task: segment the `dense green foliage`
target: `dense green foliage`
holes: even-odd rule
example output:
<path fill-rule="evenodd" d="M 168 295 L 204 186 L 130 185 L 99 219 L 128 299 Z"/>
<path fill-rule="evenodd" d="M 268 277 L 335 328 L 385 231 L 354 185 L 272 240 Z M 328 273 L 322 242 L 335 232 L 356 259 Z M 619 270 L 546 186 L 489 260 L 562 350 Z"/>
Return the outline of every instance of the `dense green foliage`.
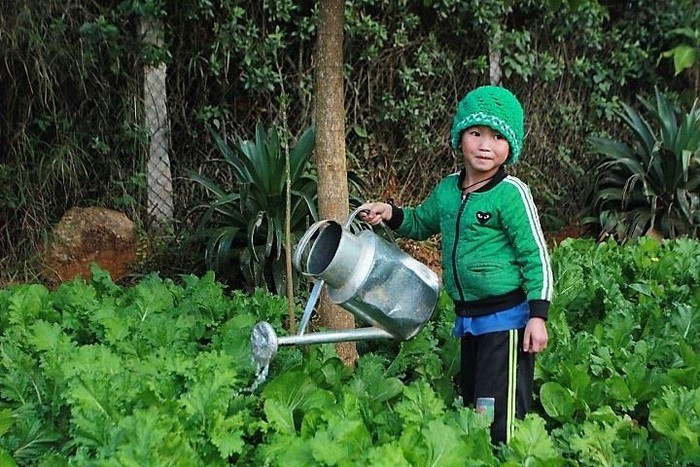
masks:
<path fill-rule="evenodd" d="M 542 382 L 540 400 L 548 419 L 548 426 L 556 444 L 567 457 L 586 458 L 586 465 L 620 465 L 613 459 L 624 459 L 631 465 L 696 465 L 700 460 L 700 446 L 697 434 L 700 427 L 700 322 L 698 315 L 700 308 L 700 243 L 686 239 L 659 244 L 648 237 L 623 248 L 610 241 L 596 246 L 593 242 L 567 240 L 555 253 L 557 295 L 550 321 L 552 345 L 538 361 L 538 379 Z"/>
<path fill-rule="evenodd" d="M 694 77 L 694 89 L 696 93 L 700 91 L 700 12 L 697 10 L 687 12 L 686 20 L 682 26 L 671 31 L 678 39 L 678 43 L 672 48 L 662 53 L 662 57 L 668 58 L 673 60 L 675 74 L 677 75 L 689 70 Z"/>
<path fill-rule="evenodd" d="M 604 154 L 605 158 L 597 169 L 598 179 L 595 186 L 593 211 L 597 214 L 604 234 L 612 233 L 620 240 L 639 237 L 652 228 L 668 239 L 684 235 L 697 238 L 700 227 L 700 109 L 696 104 L 687 112 L 677 108 L 662 94 L 657 90 L 654 102 L 639 98 L 650 118 L 645 117 L 632 107 L 625 105 L 619 115 L 634 137 L 631 144 L 604 137 L 592 137 L 590 141 L 593 151 Z"/>
<path fill-rule="evenodd" d="M 277 130 L 273 128 L 268 132 L 258 123 L 254 140 L 247 140 L 239 137 L 233 148 L 215 131 L 213 136 L 221 158 L 210 161 L 222 165 L 228 170 L 217 170 L 219 181 L 194 173 L 190 174 L 190 178 L 202 185 L 213 199 L 206 206 L 206 211 L 200 221 L 196 234 L 205 238 L 207 246 L 205 255 L 207 267 L 217 272 L 220 278 L 235 275 L 236 271 L 231 269 L 232 257 L 237 257 L 233 263 L 239 265 L 250 288 L 268 286 L 269 290 L 284 291 L 284 269 L 285 251 L 283 244 L 285 233 L 287 177 L 286 163 L 289 156 L 290 210 L 290 232 L 297 238 L 305 231 L 310 222 L 317 220 L 317 181 L 310 169 L 310 158 L 315 142 L 315 131 L 313 127 L 307 129 L 291 149 L 282 142 Z"/>
<path fill-rule="evenodd" d="M 152 275 L 130 288 L 116 285 L 98 269 L 90 282 L 73 281 L 52 292 L 40 285 L 18 285 L 0 291 L 0 462 L 4 465 L 202 465 L 367 466 L 558 465 L 697 465 L 700 460 L 700 321 L 700 243 L 689 240 L 657 242 L 646 238 L 626 246 L 567 240 L 553 251 L 557 291 L 550 318 L 550 347 L 537 359 L 535 412 L 518 424 L 510 444 L 492 451 L 485 420 L 457 399 L 451 380 L 458 366 L 458 341 L 450 336 L 453 315 L 448 299 L 442 296 L 435 316 L 416 337 L 406 342 L 376 341 L 364 343 L 356 369 L 345 368 L 330 345 L 280 348 L 266 383 L 254 393 L 249 390 L 254 378 L 249 345 L 250 330 L 257 321 L 268 320 L 280 333 L 285 301 L 263 292 L 227 294 L 212 276 L 184 276 L 179 284 Z"/>
<path fill-rule="evenodd" d="M 213 127 L 224 136 L 252 134 L 258 120 L 267 128 L 284 126 L 294 138 L 312 123 L 312 81 L 318 2 L 278 0 L 259 2 L 140 0 L 77 2 L 49 0 L 42 2 L 3 2 L 0 18 L 0 48 L 6 85 L 0 89 L 3 105 L 0 123 L 0 226 L 0 255 L 3 273 L 21 275 L 9 265 L 30 259 L 52 225 L 73 205 L 99 204 L 124 211 L 145 228 L 146 200 L 144 157 L 149 135 L 142 118 L 142 79 L 145 64 L 167 64 L 172 170 L 175 178 L 176 233 L 184 238 L 199 219 L 191 214 L 201 201 L 201 191 L 184 175 L 209 169 L 205 161 L 217 152 L 206 126 Z M 521 96 L 528 115 L 526 150 L 516 171 L 532 185 L 546 227 L 553 229 L 574 220 L 584 203 L 593 179 L 586 176 L 598 161 L 585 155 L 585 137 L 600 130 L 615 137 L 619 130 L 611 123 L 616 102 L 631 102 L 635 94 L 650 96 L 656 84 L 676 95 L 691 88 L 688 70 L 675 77 L 672 60 L 659 60 L 660 55 L 685 41 L 678 28 L 698 29 L 693 0 L 612 2 L 600 0 L 510 2 L 495 0 L 474 3 L 455 0 L 346 1 L 345 70 L 348 166 L 370 183 L 365 197 L 409 202 L 421 199 L 441 176 L 455 169 L 458 161 L 447 143 L 452 108 L 467 89 L 488 80 L 488 46 L 500 49 L 504 84 Z M 165 43 L 160 48 L 145 43 L 139 29 L 142 20 L 162 23 Z M 177 272 L 192 270 L 192 256 L 174 248 L 159 269 Z M 280 95 L 288 95 L 287 122 L 282 122 Z"/>
<path fill-rule="evenodd" d="M 291 148 L 284 142 L 274 127 L 267 132 L 259 122 L 256 126 L 255 139 L 238 138 L 233 147 L 217 132 L 211 133 L 221 158 L 208 161 L 225 167 L 221 170 L 215 170 L 216 180 L 191 172 L 189 177 L 201 185 L 211 198 L 193 236 L 204 238 L 206 243 L 205 258 L 207 267 L 217 273 L 220 280 L 226 281 L 241 274 L 248 288 L 263 287 L 280 294 L 285 289 L 286 279 L 285 265 L 286 251 L 284 246 L 286 214 L 287 174 L 286 163 L 289 156 L 290 224 L 291 244 L 295 244 L 312 222 L 317 221 L 317 179 L 310 160 L 315 143 L 315 127 L 307 128 Z M 351 171 L 348 175 L 351 192 L 351 200 L 356 206 L 362 202 L 354 195 L 362 186 L 362 182 Z M 293 277 L 293 283 L 299 282 Z"/>

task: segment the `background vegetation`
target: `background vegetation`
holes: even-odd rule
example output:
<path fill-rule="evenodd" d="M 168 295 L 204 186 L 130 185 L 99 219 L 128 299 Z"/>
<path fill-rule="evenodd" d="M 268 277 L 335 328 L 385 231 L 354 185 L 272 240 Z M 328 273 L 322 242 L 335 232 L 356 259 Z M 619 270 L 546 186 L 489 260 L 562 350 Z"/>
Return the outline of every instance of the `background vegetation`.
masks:
<path fill-rule="evenodd" d="M 286 128 L 293 139 L 312 124 L 312 53 L 315 43 L 316 1 L 276 0 L 261 2 L 232 1 L 102 0 L 87 2 L 48 0 L 37 2 L 3 2 L 0 18 L 0 52 L 3 64 L 0 97 L 0 266 L 4 280 L 23 280 L 34 270 L 36 254 L 52 225 L 72 206 L 101 205 L 125 211 L 146 233 L 144 159 L 148 136 L 141 119 L 141 81 L 144 63 L 167 63 L 171 136 L 171 161 L 175 182 L 175 240 L 162 246 L 160 259 L 148 267 L 174 272 L 194 272 L 204 265 L 202 251 L 182 247 L 202 211 L 195 208 L 207 201 L 205 191 L 186 177 L 189 172 L 204 172 L 225 180 L 231 176 L 205 163 L 217 153 L 208 126 L 224 135 L 254 135 L 255 123 Z M 454 105 L 469 88 L 488 82 L 488 45 L 495 32 L 501 34 L 503 82 L 520 96 L 528 116 L 524 158 L 515 171 L 532 186 L 546 229 L 552 231 L 576 222 L 589 197 L 599 156 L 589 154 L 586 139 L 590 134 L 618 137 L 624 133 L 614 114 L 620 103 L 635 104 L 637 95 L 652 96 L 656 85 L 675 102 L 689 102 L 696 93 L 696 62 L 676 73 L 673 60 L 660 55 L 684 43 L 696 48 L 692 33 L 700 28 L 699 11 L 691 0 L 672 0 L 662 5 L 652 0 L 614 1 L 576 0 L 462 2 L 458 0 L 347 0 L 345 50 L 347 149 L 349 167 L 368 183 L 364 198 L 414 202 L 423 197 L 439 177 L 456 169 L 458 161 L 447 143 Z M 162 48 L 146 47 L 137 32 L 140 19 L 160 18 L 167 38 Z M 280 95 L 288 94 L 287 121 L 280 122 Z"/>

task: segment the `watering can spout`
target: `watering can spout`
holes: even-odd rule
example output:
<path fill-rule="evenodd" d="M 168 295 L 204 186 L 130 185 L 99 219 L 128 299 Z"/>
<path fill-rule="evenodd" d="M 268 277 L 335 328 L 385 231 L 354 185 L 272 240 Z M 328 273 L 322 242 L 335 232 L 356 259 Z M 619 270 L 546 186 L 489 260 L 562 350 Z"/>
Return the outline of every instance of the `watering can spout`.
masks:
<path fill-rule="evenodd" d="M 390 339 L 394 337 L 385 330 L 375 327 L 368 327 L 349 330 L 329 331 L 278 337 L 273 328 L 268 322 L 263 321 L 256 324 L 251 335 L 251 343 L 253 362 L 256 368 L 256 380 L 251 388 L 253 392 L 266 378 L 271 361 L 275 356 L 280 345 L 313 344 L 368 340 L 382 338 Z"/>
<path fill-rule="evenodd" d="M 390 339 L 395 337 L 381 328 L 373 327 L 368 327 L 346 330 L 318 332 L 278 337 L 269 322 L 261 321 L 254 326 L 251 338 L 251 344 L 254 361 L 259 368 L 266 367 L 276 354 L 279 346 L 346 342 L 351 341 L 359 341 L 377 339 Z"/>

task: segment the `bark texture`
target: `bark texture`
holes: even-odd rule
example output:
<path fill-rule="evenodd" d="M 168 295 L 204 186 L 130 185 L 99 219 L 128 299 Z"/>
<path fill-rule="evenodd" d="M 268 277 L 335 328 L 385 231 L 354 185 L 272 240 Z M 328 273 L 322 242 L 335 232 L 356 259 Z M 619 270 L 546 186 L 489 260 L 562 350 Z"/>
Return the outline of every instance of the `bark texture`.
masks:
<path fill-rule="evenodd" d="M 322 0 L 320 4 L 320 20 L 315 61 L 314 92 L 315 96 L 315 116 L 317 131 L 316 151 L 315 155 L 318 173 L 319 214 L 322 219 L 331 219 L 341 222 L 347 217 L 349 211 L 345 144 L 343 57 L 344 0 Z M 321 325 L 330 329 L 353 329 L 355 325 L 354 317 L 330 301 L 324 291 L 321 297 L 319 316 Z M 358 356 L 355 344 L 351 342 L 337 344 L 339 356 L 348 365 L 354 365 Z"/>

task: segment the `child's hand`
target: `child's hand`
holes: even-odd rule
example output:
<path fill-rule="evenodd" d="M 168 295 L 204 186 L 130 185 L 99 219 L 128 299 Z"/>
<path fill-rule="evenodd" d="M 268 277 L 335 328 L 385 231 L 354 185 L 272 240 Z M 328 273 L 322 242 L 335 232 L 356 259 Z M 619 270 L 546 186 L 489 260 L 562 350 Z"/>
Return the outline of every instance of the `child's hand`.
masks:
<path fill-rule="evenodd" d="M 380 202 L 366 203 L 359 207 L 364 210 L 357 215 L 360 219 L 372 225 L 376 225 L 383 221 L 387 221 L 391 219 L 392 215 L 392 208 L 390 204 Z"/>
<path fill-rule="evenodd" d="M 542 318 L 534 317 L 528 320 L 524 333 L 523 351 L 529 353 L 538 353 L 544 350 L 547 346 L 548 338 L 545 321 Z"/>

